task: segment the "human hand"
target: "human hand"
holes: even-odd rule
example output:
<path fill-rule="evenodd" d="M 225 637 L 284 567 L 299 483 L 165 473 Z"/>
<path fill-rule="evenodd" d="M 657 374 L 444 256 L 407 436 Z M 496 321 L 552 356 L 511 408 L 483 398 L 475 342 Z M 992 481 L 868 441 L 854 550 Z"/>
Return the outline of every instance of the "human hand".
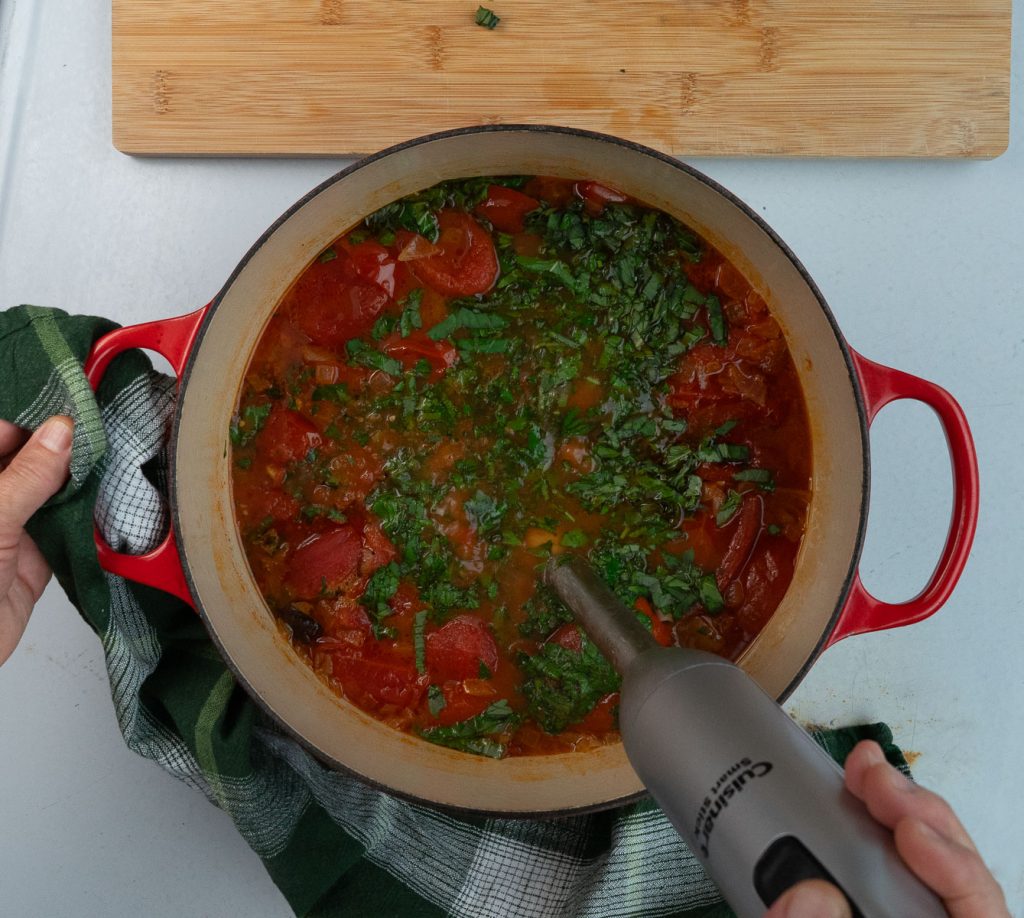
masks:
<path fill-rule="evenodd" d="M 897 851 L 913 873 L 942 899 L 951 918 L 1010 918 L 1001 888 L 982 860 L 969 836 L 947 802 L 936 794 L 916 785 L 887 763 L 880 747 L 874 741 L 861 741 L 850 754 L 845 764 L 845 783 L 850 792 L 863 801 L 874 818 L 893 831 Z M 764 918 L 850 918 L 851 912 L 845 898 L 834 885 L 819 880 L 811 880 L 796 885 L 775 902 Z"/>
<path fill-rule="evenodd" d="M 61 488 L 68 476 L 73 430 L 72 421 L 64 416 L 48 419 L 30 438 L 22 429 L 0 420 L 0 666 L 4 663 L 16 647 L 26 627 L 32 609 L 50 578 L 50 568 L 34 543 L 24 530 L 25 524 L 35 511 Z"/>

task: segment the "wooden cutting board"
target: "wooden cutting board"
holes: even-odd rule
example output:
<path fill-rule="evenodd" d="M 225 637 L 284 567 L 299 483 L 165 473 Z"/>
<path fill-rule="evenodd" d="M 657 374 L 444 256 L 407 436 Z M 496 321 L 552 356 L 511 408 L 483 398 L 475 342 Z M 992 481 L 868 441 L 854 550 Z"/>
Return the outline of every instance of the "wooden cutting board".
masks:
<path fill-rule="evenodd" d="M 362 154 L 428 132 L 479 123 L 554 123 L 609 132 L 679 155 L 724 155 L 994 157 L 1008 144 L 1011 0 L 592 0 L 560 3 L 547 0 L 489 0 L 501 22 L 492 32 L 473 23 L 477 0 L 113 0 L 113 138 L 120 151 L 137 154 Z"/>

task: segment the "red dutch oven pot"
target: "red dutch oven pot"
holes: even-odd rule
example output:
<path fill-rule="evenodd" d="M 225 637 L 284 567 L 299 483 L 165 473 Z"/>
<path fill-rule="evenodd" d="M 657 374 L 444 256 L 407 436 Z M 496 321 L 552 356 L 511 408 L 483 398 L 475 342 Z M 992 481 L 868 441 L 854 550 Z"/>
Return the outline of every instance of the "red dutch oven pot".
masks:
<path fill-rule="evenodd" d="M 275 307 L 294 279 L 332 241 L 382 205 L 446 179 L 491 174 L 540 174 L 605 183 L 678 218 L 698 231 L 737 265 L 769 303 L 785 334 L 806 397 L 812 438 L 813 498 L 791 586 L 777 612 L 738 661 L 774 698 L 785 699 L 823 649 L 851 635 L 911 624 L 930 616 L 947 600 L 965 565 L 979 512 L 977 464 L 970 431 L 959 405 L 945 390 L 930 382 L 865 359 L 846 344 L 821 294 L 796 257 L 755 212 L 707 177 L 665 155 L 613 137 L 553 127 L 495 125 L 425 136 L 362 160 L 320 185 L 286 212 L 252 247 L 212 303 L 188 315 L 117 330 L 97 341 L 86 368 L 94 388 L 112 359 L 126 348 L 146 348 L 163 354 L 178 373 L 179 389 L 171 441 L 172 532 L 147 556 L 122 556 L 97 539 L 100 562 L 107 571 L 168 591 L 197 608 L 224 657 L 257 702 L 319 757 L 394 793 L 436 805 L 508 816 L 567 813 L 619 804 L 643 792 L 618 743 L 580 754 L 488 760 L 459 753 L 392 730 L 335 695 L 282 638 L 250 575 L 233 515 L 228 433 L 247 363 Z M 921 594 L 905 603 L 886 603 L 864 589 L 857 568 L 869 510 L 869 424 L 881 408 L 898 398 L 919 400 L 937 412 L 948 442 L 954 481 L 953 517 L 939 563 Z"/>

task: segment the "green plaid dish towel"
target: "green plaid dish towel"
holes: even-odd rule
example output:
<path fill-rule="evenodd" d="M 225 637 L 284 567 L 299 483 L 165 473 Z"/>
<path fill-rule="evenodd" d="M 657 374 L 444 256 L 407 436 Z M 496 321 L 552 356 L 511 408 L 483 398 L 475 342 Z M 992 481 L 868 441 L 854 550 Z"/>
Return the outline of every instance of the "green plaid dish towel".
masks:
<path fill-rule="evenodd" d="M 70 415 L 76 422 L 70 482 L 31 520 L 29 529 L 69 597 L 102 641 L 117 720 L 127 745 L 195 789 L 227 812 L 298 915 L 394 916 L 464 916 L 470 918 L 568 918 L 572 916 L 666 916 L 711 918 L 732 915 L 702 868 L 655 805 L 647 801 L 601 813 L 550 820 L 473 819 L 453 816 L 400 800 L 324 766 L 265 717 L 235 681 L 192 609 L 172 596 L 104 572 L 98 564 L 91 534 L 94 519 L 112 547 L 137 554 L 154 547 L 167 527 L 165 452 L 175 393 L 175 381 L 155 372 L 141 351 L 117 358 L 94 396 L 81 368 L 93 341 L 116 326 L 106 320 L 23 305 L 0 313 L 0 418 L 33 429 L 54 413 Z M 885 724 L 818 732 L 815 737 L 840 764 L 860 738 L 879 740 L 893 764 L 907 767 Z"/>

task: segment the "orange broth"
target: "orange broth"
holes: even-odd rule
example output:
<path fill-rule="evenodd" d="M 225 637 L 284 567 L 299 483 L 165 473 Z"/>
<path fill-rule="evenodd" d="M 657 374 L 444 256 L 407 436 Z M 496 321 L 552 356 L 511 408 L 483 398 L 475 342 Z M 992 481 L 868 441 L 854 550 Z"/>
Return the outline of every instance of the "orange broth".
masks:
<path fill-rule="evenodd" d="M 249 366 L 232 428 L 234 496 L 238 522 L 255 582 L 296 648 L 337 692 L 388 724 L 462 751 L 496 757 L 582 750 L 615 740 L 618 678 L 554 596 L 537 586 L 537 570 L 552 553 L 582 553 L 662 641 L 736 657 L 767 623 L 789 586 L 810 498 L 810 441 L 805 404 L 785 339 L 761 296 L 721 254 L 677 221 L 596 183 L 544 178 L 494 178 L 449 182 L 390 205 L 341 237 L 299 276 L 268 325 Z"/>

